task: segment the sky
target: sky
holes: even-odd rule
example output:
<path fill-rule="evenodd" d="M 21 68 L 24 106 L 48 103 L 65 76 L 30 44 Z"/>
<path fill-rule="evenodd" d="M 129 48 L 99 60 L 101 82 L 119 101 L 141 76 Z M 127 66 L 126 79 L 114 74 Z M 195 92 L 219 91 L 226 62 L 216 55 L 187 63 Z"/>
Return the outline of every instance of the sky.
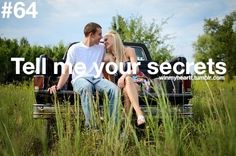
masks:
<path fill-rule="evenodd" d="M 236 0 L 154 0 L 24 0 L 11 0 L 13 5 L 20 1 L 24 3 L 27 9 L 32 2 L 36 2 L 36 8 L 38 15 L 33 19 L 31 15 L 27 15 L 20 19 L 12 15 L 8 18 L 3 18 L 1 13 L 0 20 L 0 37 L 19 39 L 25 36 L 30 43 L 30 44 L 45 45 L 55 45 L 62 41 L 66 45 L 75 41 L 80 41 L 83 37 L 83 31 L 84 25 L 91 21 L 99 23 L 103 28 L 103 33 L 107 32 L 111 28 L 112 17 L 118 15 L 118 14 L 127 19 L 131 17 L 139 17 L 141 16 L 146 24 L 152 23 L 153 18 L 159 25 L 163 20 L 168 19 L 166 24 L 162 28 L 161 36 L 169 35 L 172 38 L 167 42 L 174 47 L 173 54 L 175 56 L 185 56 L 189 61 L 193 61 L 193 57 L 194 51 L 192 45 L 203 32 L 204 19 L 213 18 L 223 19 L 225 15 L 227 15 L 236 10 Z M 4 2 L 11 2 L 8 0 L 0 0 L 1 12 Z"/>

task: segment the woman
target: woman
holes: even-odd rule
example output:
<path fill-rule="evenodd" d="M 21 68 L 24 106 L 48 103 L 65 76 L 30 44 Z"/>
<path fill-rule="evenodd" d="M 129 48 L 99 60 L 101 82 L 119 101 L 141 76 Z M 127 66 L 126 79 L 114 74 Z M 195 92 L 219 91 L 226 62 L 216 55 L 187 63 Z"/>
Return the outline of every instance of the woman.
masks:
<path fill-rule="evenodd" d="M 125 63 L 124 68 L 127 68 L 127 63 L 129 62 L 132 64 L 137 62 L 136 54 L 134 49 L 129 47 L 124 47 L 124 46 L 118 33 L 114 31 L 111 31 L 104 35 L 104 42 L 107 52 L 106 56 L 105 57 L 105 62 L 114 62 L 119 66 L 120 62 L 121 62 Z M 145 123 L 145 119 L 142 111 L 139 105 L 138 92 L 138 88 L 137 90 L 138 85 L 133 81 L 132 76 L 131 74 L 122 74 L 118 72 L 116 75 L 115 80 L 118 86 L 123 90 L 125 98 L 125 107 L 126 112 L 129 111 L 130 105 L 133 107 L 136 113 L 137 119 L 137 125 L 141 125 Z M 127 69 L 123 69 L 124 71 Z"/>

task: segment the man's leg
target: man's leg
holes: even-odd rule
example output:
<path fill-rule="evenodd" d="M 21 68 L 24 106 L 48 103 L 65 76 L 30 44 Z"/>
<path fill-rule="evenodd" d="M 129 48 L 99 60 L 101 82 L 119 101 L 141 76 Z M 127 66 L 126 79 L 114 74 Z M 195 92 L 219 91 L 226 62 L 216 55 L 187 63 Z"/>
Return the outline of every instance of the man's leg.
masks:
<path fill-rule="evenodd" d="M 120 91 L 119 87 L 110 81 L 109 81 L 105 79 L 97 79 L 94 81 L 95 87 L 95 89 L 99 91 L 100 92 L 106 93 L 108 95 L 109 103 L 109 114 L 111 118 L 114 113 L 114 120 L 117 120 L 118 112 L 118 107 L 120 96 Z"/>
<path fill-rule="evenodd" d="M 92 83 L 87 80 L 83 78 L 79 78 L 74 82 L 73 87 L 74 91 L 80 94 L 81 103 L 84 115 L 85 115 L 85 126 L 91 126 L 90 124 L 91 114 L 90 110 L 92 99 L 93 93 L 92 95 L 94 88 L 92 87 L 94 87 Z"/>

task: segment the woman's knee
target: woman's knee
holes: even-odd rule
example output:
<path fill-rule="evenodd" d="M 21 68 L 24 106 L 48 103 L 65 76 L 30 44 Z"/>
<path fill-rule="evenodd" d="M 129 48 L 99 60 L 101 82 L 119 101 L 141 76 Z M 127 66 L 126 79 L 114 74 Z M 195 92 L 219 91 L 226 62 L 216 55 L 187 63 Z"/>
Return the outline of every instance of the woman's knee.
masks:
<path fill-rule="evenodd" d="M 132 84 L 133 82 L 132 78 L 130 76 L 126 76 L 125 79 L 125 83 L 128 84 Z"/>

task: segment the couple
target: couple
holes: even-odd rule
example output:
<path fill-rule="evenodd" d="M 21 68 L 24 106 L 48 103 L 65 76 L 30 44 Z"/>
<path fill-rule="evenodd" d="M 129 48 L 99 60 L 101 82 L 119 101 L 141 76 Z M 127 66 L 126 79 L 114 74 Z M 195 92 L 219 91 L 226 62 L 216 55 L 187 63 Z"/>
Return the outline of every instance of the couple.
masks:
<path fill-rule="evenodd" d="M 116 63 L 129 61 L 132 63 L 137 63 L 136 55 L 134 49 L 130 48 L 125 48 L 122 42 L 118 33 L 114 31 L 108 32 L 104 37 L 104 44 L 99 43 L 102 38 L 102 28 L 99 24 L 91 22 L 87 24 L 84 28 L 84 39 L 80 42 L 71 46 L 68 51 L 63 74 L 61 74 L 58 84 L 51 87 L 47 90 L 51 93 L 56 93 L 56 91 L 62 88 L 68 79 L 69 75 L 69 66 L 74 65 L 78 62 L 83 62 L 86 67 L 86 72 L 82 73 L 78 73 L 73 68 L 72 75 L 72 83 L 74 91 L 80 95 L 83 112 L 85 116 L 85 126 L 90 126 L 91 118 L 90 106 L 92 97 L 95 90 L 101 92 L 108 94 L 109 104 L 109 117 L 114 116 L 114 122 L 118 113 L 118 103 L 120 95 L 120 89 L 122 89 L 124 93 L 125 99 L 125 107 L 129 108 L 130 105 L 133 106 L 137 116 L 137 125 L 145 124 L 145 119 L 139 105 L 138 96 L 138 90 L 136 89 L 136 85 L 133 81 L 130 75 L 117 73 L 116 81 L 117 85 L 112 82 L 108 80 L 103 78 L 101 74 L 99 78 L 95 78 L 96 72 L 92 64 L 96 62 L 99 67 L 102 61 L 107 62 L 111 61 Z M 107 53 L 104 52 L 106 47 Z"/>

